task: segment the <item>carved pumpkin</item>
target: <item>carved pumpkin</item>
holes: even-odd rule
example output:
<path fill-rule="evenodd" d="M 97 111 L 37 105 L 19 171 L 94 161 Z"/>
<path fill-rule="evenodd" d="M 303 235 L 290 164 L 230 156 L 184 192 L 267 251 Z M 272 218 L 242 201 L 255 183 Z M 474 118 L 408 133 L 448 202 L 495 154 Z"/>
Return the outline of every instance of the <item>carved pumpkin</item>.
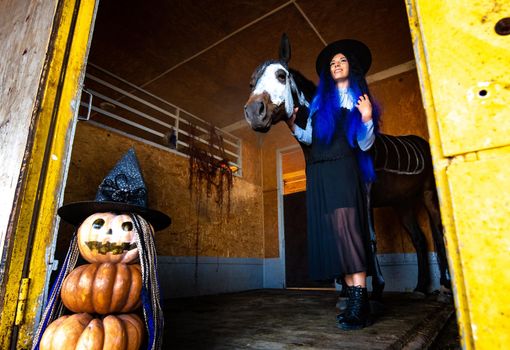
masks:
<path fill-rule="evenodd" d="M 138 258 L 138 250 L 136 244 L 135 232 L 133 230 L 133 223 L 129 215 L 108 212 L 106 213 L 95 213 L 88 217 L 80 226 L 78 230 L 78 245 L 80 252 L 84 259 L 91 263 L 102 263 L 106 262 L 119 263 L 130 263 L 135 262 Z"/>
<path fill-rule="evenodd" d="M 64 304 L 68 309 L 76 313 L 81 312 L 104 314 L 121 312 L 122 313 L 130 312 L 141 306 L 141 301 L 140 297 L 142 285 L 141 267 L 137 264 L 131 264 L 133 265 L 105 263 L 101 264 L 95 263 L 80 266 L 72 271 L 66 278 L 62 284 L 61 297 Z"/>
<path fill-rule="evenodd" d="M 40 350 L 75 349 L 97 349 L 136 350 L 140 348 L 144 335 L 144 325 L 140 318 L 135 314 L 109 315 L 102 320 L 93 318 L 92 316 L 86 313 L 81 313 L 68 316 L 62 316 L 50 324 L 43 335 L 39 346 Z"/>

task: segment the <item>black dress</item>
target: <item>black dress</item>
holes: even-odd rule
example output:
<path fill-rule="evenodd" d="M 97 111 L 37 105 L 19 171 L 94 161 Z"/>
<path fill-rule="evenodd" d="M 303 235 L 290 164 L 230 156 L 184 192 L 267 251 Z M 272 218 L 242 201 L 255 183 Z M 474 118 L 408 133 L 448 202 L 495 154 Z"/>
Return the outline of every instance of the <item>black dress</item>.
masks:
<path fill-rule="evenodd" d="M 327 145 L 317 141 L 314 127 L 312 131 L 312 142 L 306 166 L 307 187 L 306 191 L 308 232 L 308 253 L 310 278 L 314 280 L 325 280 L 359 272 L 369 272 L 369 234 L 364 186 L 356 159 L 355 150 L 349 145 L 341 123 L 337 123 L 331 143 Z M 347 110 L 342 108 L 340 115 L 344 118 Z"/>

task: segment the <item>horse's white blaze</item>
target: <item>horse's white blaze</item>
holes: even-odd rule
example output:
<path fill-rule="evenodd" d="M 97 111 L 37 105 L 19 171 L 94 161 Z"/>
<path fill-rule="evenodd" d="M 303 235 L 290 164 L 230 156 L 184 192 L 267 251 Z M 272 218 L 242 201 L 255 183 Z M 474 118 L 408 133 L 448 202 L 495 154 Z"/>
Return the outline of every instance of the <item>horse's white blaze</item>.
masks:
<path fill-rule="evenodd" d="M 268 93 L 272 102 L 276 105 L 280 105 L 287 101 L 292 101 L 292 96 L 291 87 L 289 79 L 289 72 L 283 65 L 276 63 L 267 66 L 263 73 L 257 82 L 252 94 L 261 94 L 264 92 Z M 286 80 L 284 84 L 277 79 L 276 72 L 281 69 L 286 72 Z M 293 104 L 290 102 L 285 103 L 287 116 L 290 116 L 293 112 Z"/>

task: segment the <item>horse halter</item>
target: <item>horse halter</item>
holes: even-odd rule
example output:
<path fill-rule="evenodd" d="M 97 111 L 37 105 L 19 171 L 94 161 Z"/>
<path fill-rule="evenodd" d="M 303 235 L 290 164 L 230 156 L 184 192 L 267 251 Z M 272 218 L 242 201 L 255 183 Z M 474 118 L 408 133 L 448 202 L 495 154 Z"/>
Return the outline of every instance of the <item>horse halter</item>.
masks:
<path fill-rule="evenodd" d="M 309 103 L 306 99 L 302 91 L 299 90 L 295 81 L 292 74 L 289 72 L 287 72 L 287 78 L 289 81 L 290 86 L 292 93 L 293 107 L 300 106 L 304 106 L 308 108 L 309 108 Z M 298 100 L 298 104 L 296 104 L 296 97 Z"/>
<path fill-rule="evenodd" d="M 304 106 L 309 107 L 309 104 L 304 95 L 298 88 L 293 76 L 286 64 L 279 61 L 267 61 L 257 69 L 255 87 L 252 93 L 261 93 L 265 91 L 270 95 L 272 103 L 276 105 L 276 110 L 280 109 L 284 102 L 289 101 L 285 105 L 286 114 L 288 119 L 292 115 L 294 108 L 300 106 Z M 274 76 L 279 70 L 282 70 L 285 74 L 285 83 L 282 87 L 283 81 L 280 81 L 273 85 L 274 80 Z"/>
<path fill-rule="evenodd" d="M 284 66 L 283 67 L 286 74 L 286 85 L 288 85 L 290 92 L 289 96 L 292 102 L 292 107 L 286 105 L 287 118 L 290 118 L 293 112 L 294 108 L 302 106 L 309 108 L 309 103 L 306 99 L 302 91 L 299 90 L 295 81 L 292 73 Z"/>

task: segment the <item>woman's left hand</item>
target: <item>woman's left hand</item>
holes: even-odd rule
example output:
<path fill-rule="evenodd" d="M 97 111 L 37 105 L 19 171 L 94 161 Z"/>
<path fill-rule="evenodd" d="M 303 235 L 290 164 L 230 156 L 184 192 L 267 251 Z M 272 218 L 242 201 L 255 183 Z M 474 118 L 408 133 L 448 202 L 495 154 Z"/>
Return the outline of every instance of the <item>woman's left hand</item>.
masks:
<path fill-rule="evenodd" d="M 365 95 L 360 96 L 357 102 L 356 106 L 358 109 L 362 117 L 362 122 L 366 122 L 372 119 L 372 105 L 369 98 L 367 94 L 363 94 Z"/>

